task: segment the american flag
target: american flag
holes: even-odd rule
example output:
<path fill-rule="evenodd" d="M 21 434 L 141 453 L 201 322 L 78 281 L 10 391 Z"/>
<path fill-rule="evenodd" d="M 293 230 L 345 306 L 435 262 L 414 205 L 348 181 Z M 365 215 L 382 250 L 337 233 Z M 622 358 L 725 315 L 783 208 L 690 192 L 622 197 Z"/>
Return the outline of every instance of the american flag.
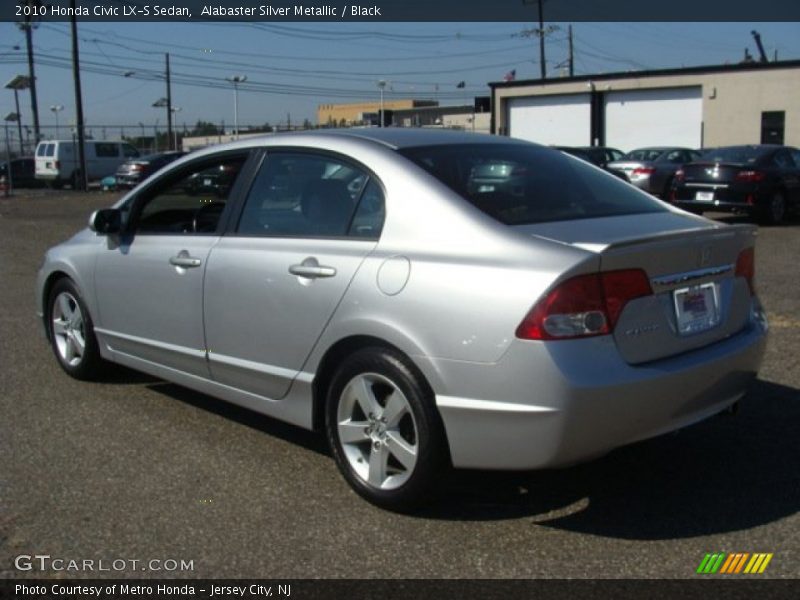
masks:
<path fill-rule="evenodd" d="M 516 78 L 516 69 L 509 71 L 503 78 L 505 82 L 514 81 Z"/>

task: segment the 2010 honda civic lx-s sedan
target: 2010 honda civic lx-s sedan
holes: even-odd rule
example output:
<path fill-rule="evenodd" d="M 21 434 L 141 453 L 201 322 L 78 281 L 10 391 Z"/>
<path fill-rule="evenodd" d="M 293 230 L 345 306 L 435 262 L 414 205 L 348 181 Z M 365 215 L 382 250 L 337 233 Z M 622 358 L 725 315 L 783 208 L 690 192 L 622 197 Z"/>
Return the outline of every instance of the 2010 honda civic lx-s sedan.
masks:
<path fill-rule="evenodd" d="M 109 361 L 137 369 L 326 435 L 337 465 L 350 485 L 365 498 L 388 509 L 407 510 L 428 499 L 444 468 L 529 469 L 573 464 L 631 442 L 685 426 L 728 408 L 742 397 L 760 365 L 768 326 L 754 289 L 754 227 L 719 224 L 671 207 L 593 166 L 555 150 L 507 138 L 431 130 L 359 129 L 268 136 L 215 147 L 186 156 L 148 179 L 111 208 L 95 211 L 86 230 L 48 252 L 38 278 L 38 311 L 58 362 L 69 375 L 86 380 L 98 375 Z"/>

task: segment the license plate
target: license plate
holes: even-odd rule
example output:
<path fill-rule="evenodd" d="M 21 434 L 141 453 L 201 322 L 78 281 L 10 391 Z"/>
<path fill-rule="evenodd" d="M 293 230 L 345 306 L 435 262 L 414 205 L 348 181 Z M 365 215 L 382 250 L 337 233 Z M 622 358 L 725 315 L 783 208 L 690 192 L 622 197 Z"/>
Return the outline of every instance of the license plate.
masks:
<path fill-rule="evenodd" d="M 701 201 L 713 201 L 714 197 L 714 191 L 697 191 L 695 197 L 696 200 Z"/>
<path fill-rule="evenodd" d="M 679 289 L 673 292 L 678 332 L 681 335 L 690 335 L 708 330 L 717 326 L 720 321 L 720 316 L 718 300 L 718 288 L 713 282 L 700 285 Z"/>
<path fill-rule="evenodd" d="M 205 178 L 203 181 L 203 185 L 207 187 L 210 187 L 212 184 L 212 180 L 209 178 Z"/>

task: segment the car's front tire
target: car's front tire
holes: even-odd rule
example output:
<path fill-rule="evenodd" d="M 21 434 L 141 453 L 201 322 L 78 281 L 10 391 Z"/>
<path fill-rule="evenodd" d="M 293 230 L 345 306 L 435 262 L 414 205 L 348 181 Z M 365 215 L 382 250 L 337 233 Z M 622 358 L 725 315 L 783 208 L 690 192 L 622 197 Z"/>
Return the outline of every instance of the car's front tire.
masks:
<path fill-rule="evenodd" d="M 447 463 L 447 454 L 444 430 L 431 392 L 422 377 L 403 355 L 390 349 L 375 347 L 360 350 L 347 358 L 335 373 L 328 391 L 326 410 L 326 433 L 335 460 L 344 477 L 355 491 L 370 502 L 387 509 L 399 511 L 412 510 L 433 499 L 441 474 Z"/>
<path fill-rule="evenodd" d="M 70 279 L 62 278 L 54 284 L 49 294 L 46 317 L 49 337 L 52 349 L 62 369 L 75 379 L 88 380 L 96 379 L 102 371 L 103 363 L 94 331 L 92 319 L 78 289 Z"/>

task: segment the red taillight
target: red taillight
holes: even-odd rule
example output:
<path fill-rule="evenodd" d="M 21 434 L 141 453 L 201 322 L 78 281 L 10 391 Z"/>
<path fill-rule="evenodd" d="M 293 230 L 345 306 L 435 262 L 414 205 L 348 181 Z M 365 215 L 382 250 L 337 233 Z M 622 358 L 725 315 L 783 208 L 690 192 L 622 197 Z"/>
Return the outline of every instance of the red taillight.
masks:
<path fill-rule="evenodd" d="M 637 176 L 651 175 L 655 172 L 655 168 L 651 167 L 637 167 L 632 171 L 632 175 Z"/>
<path fill-rule="evenodd" d="M 60 169 L 60 161 L 56 160 L 55 163 L 55 169 Z"/>
<path fill-rule="evenodd" d="M 765 173 L 758 171 L 750 170 L 745 171 L 740 171 L 736 176 L 736 181 L 741 182 L 762 182 L 765 178 Z"/>
<path fill-rule="evenodd" d="M 140 171 L 143 169 L 143 165 L 134 163 L 130 166 L 130 170 L 133 171 Z"/>
<path fill-rule="evenodd" d="M 593 336 L 611 333 L 625 305 L 632 299 L 653 294 L 644 270 L 633 269 L 583 275 L 566 280 L 552 290 L 533 307 L 517 329 L 516 334 L 520 339 L 541 340 L 551 340 Z"/>
<path fill-rule="evenodd" d="M 740 252 L 736 262 L 735 276 L 745 278 L 750 289 L 751 294 L 755 295 L 755 262 L 754 247 L 749 247 Z"/>

